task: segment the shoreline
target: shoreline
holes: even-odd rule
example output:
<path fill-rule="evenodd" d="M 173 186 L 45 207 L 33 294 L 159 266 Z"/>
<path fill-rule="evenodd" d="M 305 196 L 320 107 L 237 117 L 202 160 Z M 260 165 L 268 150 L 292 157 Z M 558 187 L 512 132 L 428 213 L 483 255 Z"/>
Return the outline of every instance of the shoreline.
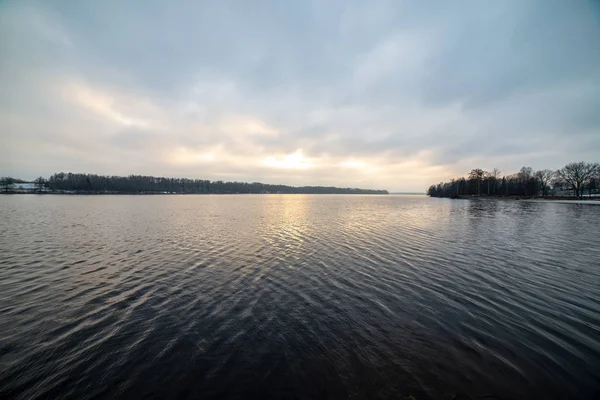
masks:
<path fill-rule="evenodd" d="M 498 200 L 512 200 L 535 201 L 580 201 L 584 202 L 591 201 L 600 201 L 600 196 L 591 196 L 593 197 L 586 196 L 582 197 L 570 196 L 514 196 L 508 195 L 510 196 L 483 195 L 479 196 L 475 195 L 462 195 L 458 196 L 443 197 L 439 196 L 429 196 L 435 198 L 447 198 L 455 200 L 491 199 Z"/>
<path fill-rule="evenodd" d="M 381 196 L 389 196 L 389 193 L 317 193 L 313 192 L 299 193 L 179 193 L 175 192 L 171 193 L 163 193 L 157 192 L 151 193 L 129 192 L 50 192 L 26 192 L 11 191 L 7 192 L 0 192 L 0 195 L 57 195 L 80 196 L 95 196 L 118 195 L 151 196 L 163 196 L 186 195 L 265 195 L 304 195 L 308 194 L 315 195 L 358 195 Z"/>
<path fill-rule="evenodd" d="M 512 201 L 537 202 L 538 203 L 546 202 L 568 204 L 577 204 L 600 205 L 600 196 L 578 198 L 574 196 L 554 196 L 540 197 L 508 196 L 463 196 L 447 197 L 431 197 L 434 198 L 442 198 L 454 200 L 489 200 Z"/>
<path fill-rule="evenodd" d="M 549 200 L 550 202 L 562 204 L 579 204 L 596 205 L 600 205 L 600 199 L 585 199 L 587 200 L 579 199 L 558 199 L 556 200 Z M 521 201 L 532 202 L 544 202 L 548 200 L 543 199 L 521 199 Z"/>

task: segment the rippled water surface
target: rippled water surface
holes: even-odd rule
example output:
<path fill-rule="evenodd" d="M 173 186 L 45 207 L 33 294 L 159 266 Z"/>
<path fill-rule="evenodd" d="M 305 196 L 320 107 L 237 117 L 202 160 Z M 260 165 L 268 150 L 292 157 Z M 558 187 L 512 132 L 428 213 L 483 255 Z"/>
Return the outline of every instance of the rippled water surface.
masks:
<path fill-rule="evenodd" d="M 507 201 L 429 199 L 422 196 L 294 195 L 170 196 L 12 196 L 0 196 L 0 399 L 65 398 L 355 398 L 384 398 L 449 399 L 458 394 L 478 398 L 600 398 L 600 387 L 600 206 Z"/>

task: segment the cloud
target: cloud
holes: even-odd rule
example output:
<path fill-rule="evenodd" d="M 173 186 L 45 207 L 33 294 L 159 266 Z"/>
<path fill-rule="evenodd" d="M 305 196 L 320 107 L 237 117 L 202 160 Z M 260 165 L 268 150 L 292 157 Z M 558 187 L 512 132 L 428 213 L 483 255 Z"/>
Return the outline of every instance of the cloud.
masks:
<path fill-rule="evenodd" d="M 0 136 L 5 154 L 0 160 L 0 173 L 29 178 L 62 170 L 117 174 L 133 173 L 282 183 L 372 187 L 421 192 L 430 184 L 478 167 L 513 172 L 525 164 L 538 168 L 556 168 L 572 160 L 598 161 L 600 70 L 600 9 L 592 3 L 567 4 L 560 1 L 431 4 L 415 1 L 342 2 L 296 1 L 273 3 L 228 1 L 218 2 L 101 2 L 39 1 L 5 1 L 0 6 Z"/>

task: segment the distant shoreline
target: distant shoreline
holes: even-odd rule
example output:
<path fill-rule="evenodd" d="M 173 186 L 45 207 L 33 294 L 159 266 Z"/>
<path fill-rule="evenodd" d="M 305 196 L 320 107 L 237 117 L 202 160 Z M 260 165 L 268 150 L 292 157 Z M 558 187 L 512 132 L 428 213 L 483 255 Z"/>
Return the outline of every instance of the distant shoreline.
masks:
<path fill-rule="evenodd" d="M 330 192 L 322 193 L 314 192 L 292 193 L 188 193 L 176 192 L 170 193 L 150 192 L 146 193 L 140 192 L 73 192 L 25 191 L 1 191 L 0 195 L 57 195 L 80 196 L 89 196 L 124 195 L 147 196 L 164 196 L 187 195 L 289 195 L 304 195 L 306 194 L 315 195 L 371 195 L 375 196 L 380 195 L 387 196 L 391 193 L 372 193 L 368 192 L 362 193 L 340 193 Z M 394 193 L 398 195 L 403 193 Z"/>
<path fill-rule="evenodd" d="M 31 182 L 11 177 L 4 177 L 0 179 L 0 186 L 6 194 L 12 193 L 35 194 L 83 194 L 87 195 L 108 194 L 148 195 L 165 194 L 386 194 L 390 193 L 386 190 L 353 188 L 349 187 L 319 186 L 292 186 L 280 184 L 268 184 L 257 182 L 246 182 L 181 178 L 158 177 L 141 175 L 117 176 L 110 176 L 82 173 L 68 173 L 60 172 L 52 175 L 48 178 L 40 177 Z"/>

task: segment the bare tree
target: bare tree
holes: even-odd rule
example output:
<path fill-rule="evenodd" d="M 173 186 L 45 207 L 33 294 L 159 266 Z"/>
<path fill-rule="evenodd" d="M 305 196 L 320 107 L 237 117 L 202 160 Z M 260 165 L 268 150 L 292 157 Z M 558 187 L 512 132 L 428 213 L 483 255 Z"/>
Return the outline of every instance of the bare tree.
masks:
<path fill-rule="evenodd" d="M 492 172 L 488 172 L 488 195 L 490 194 L 489 185 L 489 180 L 490 178 L 493 182 L 494 195 L 497 191 L 498 180 L 502 171 L 497 168 L 493 168 Z"/>
<path fill-rule="evenodd" d="M 3 177 L 1 178 L 0 179 L 0 186 L 2 186 L 5 192 L 8 192 L 11 188 L 14 183 L 15 183 L 15 179 L 11 177 Z"/>
<path fill-rule="evenodd" d="M 456 189 L 456 197 L 458 197 L 459 193 L 459 181 L 454 178 L 452 178 L 450 182 L 451 187 L 455 187 Z"/>
<path fill-rule="evenodd" d="M 593 193 L 597 193 L 596 192 L 600 186 L 600 179 L 597 178 L 599 177 L 592 177 L 589 181 L 587 185 L 586 185 L 588 188 L 589 197 L 591 198 Z"/>
<path fill-rule="evenodd" d="M 489 172 L 486 171 L 484 176 L 487 182 L 487 194 L 489 197 L 490 193 L 490 184 L 492 180 L 492 177 Z"/>
<path fill-rule="evenodd" d="M 469 174 L 469 180 L 475 181 L 477 185 L 478 196 L 479 195 L 481 194 L 481 183 L 485 175 L 485 171 L 481 169 L 473 169 Z"/>
<path fill-rule="evenodd" d="M 568 164 L 556 172 L 557 177 L 563 184 L 572 189 L 576 197 L 582 197 L 584 188 L 591 178 L 595 177 L 600 169 L 600 164 L 596 163 L 578 162 Z"/>
<path fill-rule="evenodd" d="M 519 180 L 524 189 L 525 196 L 528 196 L 528 190 L 529 182 L 531 179 L 533 175 L 533 171 L 531 167 L 527 167 L 523 166 L 519 172 L 518 175 Z"/>
<path fill-rule="evenodd" d="M 481 195 L 481 188 L 484 178 L 488 183 L 488 194 L 497 193 L 502 193 L 506 196 L 510 195 L 521 196 L 536 196 L 541 192 L 543 196 L 549 195 L 549 187 L 573 190 L 576 196 L 583 197 L 585 189 L 590 196 L 600 191 L 600 163 L 590 163 L 581 162 L 568 164 L 557 172 L 546 169 L 534 172 L 531 167 L 522 167 L 518 173 L 510 175 L 500 176 L 501 171 L 496 168 L 489 172 L 479 169 L 471 170 L 467 178 L 453 179 L 449 182 L 444 182 L 430 187 L 429 194 L 435 197 L 457 197 L 461 194 Z"/>
<path fill-rule="evenodd" d="M 47 180 L 44 178 L 40 176 L 41 177 L 36 178 L 33 182 L 38 190 L 41 191 L 47 184 Z"/>
<path fill-rule="evenodd" d="M 539 181 L 542 191 L 542 196 L 546 196 L 547 194 L 547 188 L 554 175 L 554 172 L 548 169 L 544 169 L 535 172 L 535 178 Z"/>
<path fill-rule="evenodd" d="M 600 163 L 594 163 L 594 170 L 588 179 L 584 183 L 585 187 L 588 189 L 588 193 L 590 198 L 593 196 L 591 195 L 597 192 L 597 191 L 600 187 Z"/>

